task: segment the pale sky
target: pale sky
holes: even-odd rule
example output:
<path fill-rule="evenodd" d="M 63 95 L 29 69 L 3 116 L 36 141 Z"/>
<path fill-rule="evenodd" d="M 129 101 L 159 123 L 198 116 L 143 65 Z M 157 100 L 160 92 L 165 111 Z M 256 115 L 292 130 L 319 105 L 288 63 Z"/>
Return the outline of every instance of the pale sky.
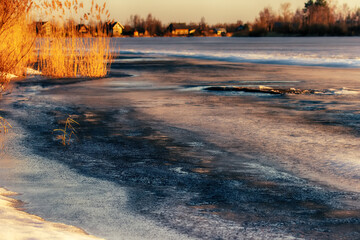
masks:
<path fill-rule="evenodd" d="M 168 24 L 172 22 L 183 22 L 187 23 L 194 22 L 199 22 L 203 16 L 208 24 L 225 23 L 234 23 L 238 20 L 253 22 L 258 13 L 265 7 L 272 7 L 273 10 L 278 11 L 281 4 L 287 2 L 291 3 L 293 11 L 299 8 L 303 8 L 306 0 L 233 0 L 94 0 L 101 5 L 106 1 L 107 7 L 111 14 L 111 19 L 119 22 L 125 24 L 131 15 L 137 14 L 144 18 L 150 13 L 156 18 L 161 20 L 163 24 Z M 326 0 L 329 2 L 337 2 L 337 6 L 341 6 L 346 2 L 352 10 L 354 7 L 360 7 L 360 0 Z M 91 4 L 91 0 L 78 0 L 83 2 L 86 9 L 90 9 Z"/>
<path fill-rule="evenodd" d="M 235 0 L 107 0 L 107 5 L 113 19 L 122 23 L 125 24 L 131 15 L 139 14 L 141 16 L 145 18 L 148 13 L 152 13 L 153 16 L 159 19 L 165 24 L 172 22 L 199 22 L 202 16 L 204 16 L 207 23 L 212 24 L 228 22 L 230 23 L 239 20 L 252 22 L 257 17 L 260 10 L 267 6 L 271 6 L 274 10 L 278 10 L 281 3 L 289 2 L 294 10 L 299 7 L 303 8 L 305 0 Z M 337 0 L 339 7 L 346 3 L 352 8 L 356 7 L 360 7 L 360 0 Z M 84 0 L 84 2 L 92 2 L 89 0 Z M 98 0 L 98 2 L 104 2 L 104 0 Z"/>

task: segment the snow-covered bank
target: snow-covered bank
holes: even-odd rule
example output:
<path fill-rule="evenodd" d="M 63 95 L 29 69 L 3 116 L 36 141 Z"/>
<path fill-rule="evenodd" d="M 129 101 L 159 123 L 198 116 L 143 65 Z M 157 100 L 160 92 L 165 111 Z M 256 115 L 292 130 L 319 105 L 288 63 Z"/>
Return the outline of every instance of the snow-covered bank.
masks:
<path fill-rule="evenodd" d="M 11 73 L 1 72 L 0 71 L 0 76 L 6 80 L 6 81 L 10 81 L 15 80 L 20 78 L 19 76 Z M 30 76 L 33 75 L 33 76 L 36 75 L 42 75 L 42 72 L 39 71 L 32 68 L 26 68 L 25 70 L 25 74 Z"/>
<path fill-rule="evenodd" d="M 34 215 L 29 214 L 20 210 L 21 209 L 15 208 L 22 203 L 9 197 L 17 194 L 0 187 L 0 225 L 1 227 L 0 240 L 11 240 L 34 239 L 68 239 L 79 240 L 100 239 L 93 236 L 88 235 L 81 229 L 63 224 L 48 222 Z"/>

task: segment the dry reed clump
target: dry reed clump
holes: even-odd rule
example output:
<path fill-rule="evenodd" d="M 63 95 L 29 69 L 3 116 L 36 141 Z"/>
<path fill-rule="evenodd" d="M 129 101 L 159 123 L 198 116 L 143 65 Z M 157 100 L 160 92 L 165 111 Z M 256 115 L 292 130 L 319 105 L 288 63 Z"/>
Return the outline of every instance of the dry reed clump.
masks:
<path fill-rule="evenodd" d="M 85 76 L 94 77 L 103 76 L 107 75 L 108 71 L 108 66 L 111 62 L 112 57 L 110 53 L 110 39 L 102 37 L 97 38 L 83 39 L 83 48 L 84 46 L 83 52 L 86 52 L 86 54 L 81 54 L 80 62 L 83 63 L 79 65 L 79 72 L 81 76 Z"/>
<path fill-rule="evenodd" d="M 35 39 L 35 35 L 30 23 L 29 12 L 32 6 L 32 0 L 5 0 L 0 2 L 0 94 L 5 91 L 10 80 L 8 76 L 10 74 L 21 75 L 25 75 L 25 68 L 32 60 L 32 52 Z"/>
<path fill-rule="evenodd" d="M 35 36 L 30 24 L 29 12 L 32 6 L 32 0 L 1 0 L 0 3 L 0 97 L 3 92 L 5 92 L 11 79 L 10 78 L 11 74 L 20 76 L 26 74 L 25 69 L 31 61 L 33 46 L 34 46 Z M 3 139 L 1 135 L 5 135 L 12 126 L 10 124 L 7 120 L 0 116 L 0 149 L 1 151 L 4 147 L 2 143 Z"/>
<path fill-rule="evenodd" d="M 63 146 L 70 145 L 71 141 L 73 136 L 77 137 L 76 134 L 77 132 L 74 125 L 75 124 L 79 126 L 80 124 L 73 119 L 69 116 L 66 120 L 64 129 L 54 129 L 53 132 L 60 132 L 60 135 L 57 135 L 56 138 L 60 140 Z"/>
<path fill-rule="evenodd" d="M 39 69 L 45 75 L 58 78 L 75 77 L 103 77 L 107 75 L 112 58 L 110 52 L 110 40 L 105 36 L 102 25 L 101 19 L 104 14 L 108 17 L 108 11 L 105 11 L 106 3 L 101 7 L 92 1 L 91 11 L 85 11 L 83 3 L 76 0 L 70 1 L 52 0 L 54 1 L 44 1 L 36 7 L 40 9 L 53 19 L 51 22 L 52 28 L 48 36 L 41 38 L 38 42 L 38 57 Z M 69 19 L 74 16 L 81 15 L 81 12 L 86 12 L 79 20 L 83 22 L 97 22 L 97 24 L 92 24 L 89 30 L 92 34 L 98 37 L 85 37 L 79 33 L 79 28 L 73 20 L 64 20 L 64 16 L 69 16 Z"/>
<path fill-rule="evenodd" d="M 13 128 L 12 127 L 8 121 L 2 117 L 0 117 L 0 134 L 5 134 L 7 133 L 9 128 Z"/>
<path fill-rule="evenodd" d="M 38 57 L 39 69 L 45 75 L 58 78 L 75 77 L 81 76 L 86 77 L 102 77 L 107 75 L 109 65 L 111 61 L 110 48 L 110 40 L 104 37 L 92 38 L 66 37 L 63 36 L 59 37 L 53 37 L 40 40 L 40 48 Z"/>
<path fill-rule="evenodd" d="M 4 151 L 5 146 L 3 142 L 4 142 L 4 137 L 3 139 L 2 135 L 5 135 L 12 126 L 11 125 L 7 120 L 0 116 L 0 153 L 1 153 L 3 149 Z"/>

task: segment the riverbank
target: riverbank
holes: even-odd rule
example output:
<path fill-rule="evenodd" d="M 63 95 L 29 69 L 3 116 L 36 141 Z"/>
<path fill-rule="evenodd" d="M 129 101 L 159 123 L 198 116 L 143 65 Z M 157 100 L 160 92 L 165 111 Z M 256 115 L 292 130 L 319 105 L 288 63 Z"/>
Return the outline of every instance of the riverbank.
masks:
<path fill-rule="evenodd" d="M 13 205 L 21 209 L 12 208 L 4 214 L 5 223 L 9 225 L 9 230 L 4 230 L 5 239 L 0 236 L 0 240 L 16 240 L 32 238 L 37 239 L 87 239 L 86 237 L 97 239 L 94 235 L 107 239 L 128 239 L 132 240 L 147 239 L 196 239 L 178 233 L 130 210 L 128 204 L 129 198 L 128 194 L 134 190 L 123 186 L 119 186 L 108 180 L 81 174 L 75 169 L 64 164 L 51 157 L 42 156 L 33 152 L 32 146 L 33 142 L 29 145 L 26 144 L 29 131 L 22 126 L 16 119 L 12 118 L 13 127 L 5 138 L 3 151 L 0 160 L 0 184 L 21 194 L 14 193 L 8 200 L 14 203 L 20 203 Z M 68 149 L 64 149 L 55 139 L 51 132 L 46 133 L 53 137 L 52 148 L 57 148 L 56 152 L 61 156 L 65 152 L 72 154 Z M 23 223 L 14 215 L 9 214 L 13 212 L 28 219 Z M 26 117 L 17 115 L 19 112 L 12 111 L 10 116 Z M 15 100 L 20 102 L 25 100 L 16 96 Z M 35 115 L 33 120 L 40 118 L 44 120 L 41 116 Z M 2 108 L 2 113 L 9 117 Z M 34 223 L 37 231 L 33 231 Z M 50 237 L 50 234 L 54 234 L 54 238 Z"/>
<path fill-rule="evenodd" d="M 63 224 L 47 222 L 39 217 L 27 213 L 18 208 L 24 205 L 19 201 L 10 197 L 18 194 L 16 194 L 0 187 L 0 224 L 2 229 L 0 233 L 0 239 L 5 240 L 10 240 L 35 239 L 39 240 L 44 239 L 48 239 L 61 240 L 65 239 L 80 240 L 91 240 L 100 239 L 87 234 L 81 229 Z"/>

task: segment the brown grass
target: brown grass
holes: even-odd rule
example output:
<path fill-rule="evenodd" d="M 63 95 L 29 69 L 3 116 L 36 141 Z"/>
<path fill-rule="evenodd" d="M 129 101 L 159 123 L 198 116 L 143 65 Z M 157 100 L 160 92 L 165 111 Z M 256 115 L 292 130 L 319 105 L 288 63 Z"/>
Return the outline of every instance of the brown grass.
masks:
<path fill-rule="evenodd" d="M 8 134 L 9 129 L 12 128 L 11 124 L 5 119 L 4 118 L 0 116 L 0 155 L 5 148 L 3 134 L 4 136 L 7 132 Z"/>
<path fill-rule="evenodd" d="M 57 36 L 55 37 L 41 39 L 38 57 L 39 69 L 45 75 L 58 78 L 77 77 L 103 77 L 107 75 L 109 66 L 111 62 L 110 47 L 110 40 L 104 37 L 90 38 L 69 37 L 61 36 Z"/>
<path fill-rule="evenodd" d="M 12 127 L 9 122 L 2 117 L 0 117 L 0 134 L 5 134 L 7 133 L 9 128 L 13 128 Z"/>
<path fill-rule="evenodd" d="M 110 40 L 105 35 L 103 29 L 101 20 L 104 15 L 109 16 L 105 4 L 101 7 L 93 1 L 90 11 L 85 11 L 84 6 L 82 2 L 65 0 L 67 1 L 52 0 L 54 1 L 44 1 L 40 4 L 36 6 L 51 18 L 52 30 L 51 35 L 38 41 L 38 55 L 39 69 L 45 75 L 58 78 L 79 77 L 104 77 L 108 72 L 111 62 L 112 57 L 110 53 Z M 88 24 L 92 23 L 91 28 L 92 34 L 97 36 L 96 38 L 84 37 L 79 33 L 74 19 L 64 20 L 64 16 L 81 16 L 79 20 Z"/>
<path fill-rule="evenodd" d="M 71 141 L 73 136 L 77 137 L 76 134 L 77 132 L 75 128 L 75 125 L 81 125 L 69 116 L 66 120 L 64 129 L 54 129 L 53 132 L 59 132 L 60 134 L 56 136 L 56 137 L 59 141 L 60 139 L 63 146 L 70 145 Z"/>
<path fill-rule="evenodd" d="M 32 54 L 30 54 L 33 49 L 35 38 L 34 32 L 29 25 L 29 14 L 32 4 L 32 0 L 2 0 L 0 3 L 0 73 L 0 94 L 5 91 L 10 80 L 6 74 L 25 75 L 25 68 L 31 61 Z"/>
<path fill-rule="evenodd" d="M 25 75 L 25 69 L 31 61 L 31 53 L 33 49 L 35 39 L 35 35 L 28 23 L 29 23 L 29 14 L 32 4 L 32 0 L 1 0 L 0 3 L 0 95 L 7 90 L 8 85 L 10 81 L 9 74 L 19 75 L 17 76 Z M 0 150 L 4 150 L 3 141 L 3 137 L 8 131 L 12 127 L 7 120 L 0 116 Z"/>

